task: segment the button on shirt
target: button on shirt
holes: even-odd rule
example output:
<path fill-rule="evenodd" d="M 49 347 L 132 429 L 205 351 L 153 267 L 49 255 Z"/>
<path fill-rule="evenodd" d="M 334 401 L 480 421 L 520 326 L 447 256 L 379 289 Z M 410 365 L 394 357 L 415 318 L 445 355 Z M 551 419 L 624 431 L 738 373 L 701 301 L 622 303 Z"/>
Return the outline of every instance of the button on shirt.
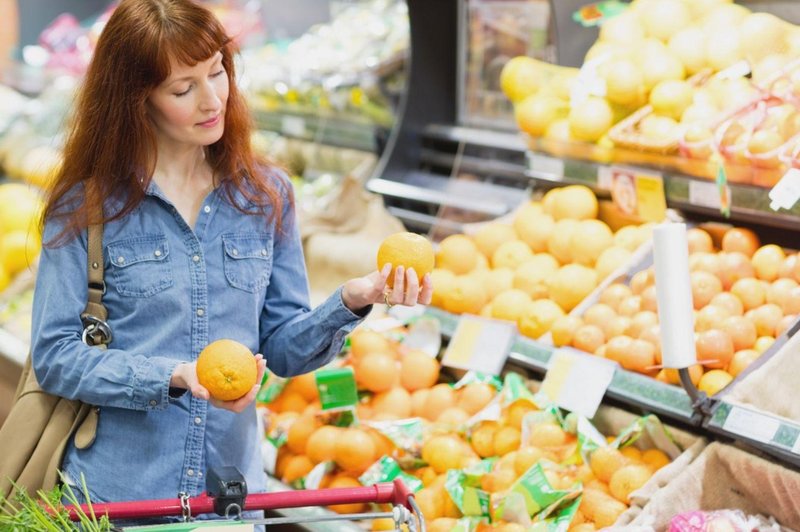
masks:
<path fill-rule="evenodd" d="M 266 489 L 254 404 L 240 415 L 213 406 L 186 393 L 170 393 L 169 380 L 178 363 L 194 361 L 208 342 L 223 338 L 234 339 L 265 356 L 270 370 L 281 376 L 299 375 L 325 364 L 339 352 L 345 337 L 362 319 L 344 306 L 340 289 L 316 309 L 310 310 L 304 259 L 294 212 L 285 199 L 281 233 L 262 216 L 243 214 L 231 205 L 221 187 L 209 193 L 192 230 L 153 182 L 140 206 L 127 216 L 105 225 L 103 243 L 107 291 L 104 298 L 114 339 L 106 351 L 81 344 L 81 315 L 87 299 L 87 231 L 62 246 L 42 250 L 36 286 L 32 336 L 33 368 L 42 387 L 50 393 L 101 407 L 96 441 L 85 450 L 68 445 L 63 468 L 73 480 L 85 475 L 93 502 L 171 498 L 183 491 L 195 496 L 205 490 L 205 472 L 214 467 L 235 466 L 245 474 L 251 492 Z M 52 220 L 45 225 L 45 242 L 59 233 L 61 227 Z"/>

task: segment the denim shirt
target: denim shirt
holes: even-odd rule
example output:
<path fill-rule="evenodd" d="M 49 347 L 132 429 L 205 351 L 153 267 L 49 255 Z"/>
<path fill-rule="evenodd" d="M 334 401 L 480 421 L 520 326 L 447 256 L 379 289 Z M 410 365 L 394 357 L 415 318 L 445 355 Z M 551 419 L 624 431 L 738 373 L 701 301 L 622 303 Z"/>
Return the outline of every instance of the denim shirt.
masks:
<path fill-rule="evenodd" d="M 260 452 L 260 441 L 254 404 L 239 415 L 213 406 L 186 393 L 174 398 L 170 393 L 169 380 L 178 363 L 195 361 L 206 344 L 221 338 L 235 339 L 266 358 L 269 369 L 280 376 L 298 375 L 321 367 L 338 353 L 347 334 L 362 320 L 342 303 L 341 288 L 317 308 L 310 310 L 305 264 L 293 208 L 286 201 L 281 234 L 261 216 L 243 214 L 230 204 L 221 188 L 214 190 L 204 199 L 194 229 L 188 226 L 176 209 L 153 182 L 141 204 L 132 213 L 104 227 L 103 245 L 107 291 L 103 299 L 114 338 L 106 351 L 83 344 L 80 315 L 87 301 L 87 231 L 65 245 L 42 250 L 36 286 L 32 333 L 33 368 L 41 386 L 49 393 L 99 406 L 97 437 L 91 446 L 81 450 L 69 443 L 62 468 L 74 482 L 84 473 L 93 502 L 173 498 L 181 491 L 195 496 L 205 490 L 206 472 L 219 466 L 235 466 L 245 475 L 250 492 L 265 491 L 265 478 Z M 53 221 L 45 225 L 45 243 L 62 228 Z"/>

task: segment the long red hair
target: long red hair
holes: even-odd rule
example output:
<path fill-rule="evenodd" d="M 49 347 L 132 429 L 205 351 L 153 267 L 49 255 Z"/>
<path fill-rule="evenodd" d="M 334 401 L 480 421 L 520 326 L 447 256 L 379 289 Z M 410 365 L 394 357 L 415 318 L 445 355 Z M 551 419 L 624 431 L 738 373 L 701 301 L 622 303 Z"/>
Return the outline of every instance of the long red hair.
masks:
<path fill-rule="evenodd" d="M 233 55 L 237 50 L 221 24 L 211 12 L 190 0 L 122 0 L 102 31 L 76 103 L 71 129 L 64 150 L 63 162 L 48 196 L 42 223 L 53 217 L 64 218 L 64 229 L 52 241 L 60 241 L 76 235 L 101 215 L 97 206 L 112 198 L 120 200 L 122 208 L 102 214 L 102 221 L 107 222 L 124 217 L 141 203 L 154 172 L 156 161 L 156 132 L 148 113 L 148 98 L 152 91 L 170 75 L 170 59 L 192 66 L 208 59 L 220 51 L 230 87 L 224 119 L 224 133 L 220 140 L 206 148 L 206 157 L 232 205 L 247 214 L 266 214 L 279 225 L 282 208 L 282 192 L 276 186 L 284 181 L 269 178 L 269 170 L 277 168 L 265 159 L 255 155 L 250 147 L 251 119 L 243 97 L 236 87 Z M 238 190 L 257 210 L 247 209 L 234 199 Z M 78 198 L 73 192 L 82 185 L 84 193 Z M 283 191 L 291 201 L 291 190 Z"/>

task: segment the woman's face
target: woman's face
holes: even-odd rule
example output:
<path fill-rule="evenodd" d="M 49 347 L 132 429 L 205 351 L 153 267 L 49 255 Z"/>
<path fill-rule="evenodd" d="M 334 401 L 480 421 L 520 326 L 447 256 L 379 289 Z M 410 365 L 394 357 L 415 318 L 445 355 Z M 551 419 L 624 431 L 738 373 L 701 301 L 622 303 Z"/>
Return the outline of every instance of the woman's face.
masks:
<path fill-rule="evenodd" d="M 193 66 L 172 63 L 170 76 L 153 90 L 149 98 L 151 116 L 155 124 L 160 145 L 197 146 L 207 146 L 219 141 L 224 131 L 224 118 L 229 90 L 228 77 L 222 63 L 222 53 L 218 52 L 208 60 L 200 62 Z"/>

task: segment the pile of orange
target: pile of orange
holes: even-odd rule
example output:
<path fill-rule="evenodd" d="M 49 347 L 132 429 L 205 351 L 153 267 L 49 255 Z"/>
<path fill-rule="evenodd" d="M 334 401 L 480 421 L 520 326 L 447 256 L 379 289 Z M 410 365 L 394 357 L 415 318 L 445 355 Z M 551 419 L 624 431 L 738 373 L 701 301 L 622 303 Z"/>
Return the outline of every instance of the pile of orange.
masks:
<path fill-rule="evenodd" d="M 634 251 L 650 237 L 651 226 L 625 226 L 615 232 L 604 222 L 598 219 L 598 202 L 593 192 L 585 186 L 568 186 L 547 191 L 541 202 L 532 202 L 519 209 L 511 223 L 492 222 L 485 225 L 472 235 L 456 234 L 441 240 L 436 257 L 436 267 L 433 271 L 434 294 L 432 304 L 457 314 L 467 313 L 516 322 L 521 333 L 536 339 L 548 332 L 556 320 L 568 313 L 592 292 L 604 278 L 628 264 Z"/>
<path fill-rule="evenodd" d="M 691 380 L 710 396 L 722 389 L 770 347 L 776 338 L 794 322 L 800 312 L 800 262 L 797 255 L 772 244 L 762 245 L 754 232 L 741 228 L 731 228 L 722 235 L 717 248 L 711 234 L 700 228 L 690 228 L 688 232 L 690 252 L 690 277 L 693 300 L 698 365 L 690 368 Z M 612 284 L 602 292 L 597 303 L 587 309 L 581 317 L 571 316 L 559 318 L 550 330 L 555 346 L 568 345 L 618 362 L 626 369 L 650 375 L 664 382 L 679 384 L 678 371 L 653 368 L 661 363 L 660 335 L 654 269 L 650 268 L 633 274 L 629 284 Z"/>

